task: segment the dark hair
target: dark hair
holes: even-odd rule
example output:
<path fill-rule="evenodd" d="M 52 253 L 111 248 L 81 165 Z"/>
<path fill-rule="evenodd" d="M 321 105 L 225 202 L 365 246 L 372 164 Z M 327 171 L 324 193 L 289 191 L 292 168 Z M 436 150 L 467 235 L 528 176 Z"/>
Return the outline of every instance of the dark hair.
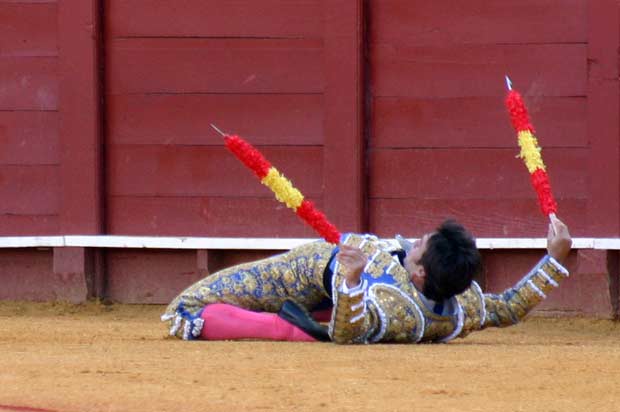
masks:
<path fill-rule="evenodd" d="M 473 277 L 482 270 L 481 257 L 471 234 L 461 225 L 453 220 L 445 220 L 427 242 L 427 248 L 419 262 L 424 268 L 426 275 L 423 292 L 427 298 L 437 301 L 442 301 L 465 291 L 471 284 Z"/>

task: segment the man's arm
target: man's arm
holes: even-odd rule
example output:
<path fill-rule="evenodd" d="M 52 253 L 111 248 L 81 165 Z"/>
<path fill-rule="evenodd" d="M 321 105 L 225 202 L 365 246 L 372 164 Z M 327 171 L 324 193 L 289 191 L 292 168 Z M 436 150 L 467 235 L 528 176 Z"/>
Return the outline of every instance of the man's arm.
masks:
<path fill-rule="evenodd" d="M 379 320 L 374 312 L 365 307 L 364 297 L 365 291 L 365 286 L 361 281 L 361 276 L 369 258 L 359 248 L 340 244 L 337 262 L 345 267 L 345 280 L 336 293 L 330 331 L 330 336 L 334 342 L 343 344 L 352 343 L 363 343 L 364 339 L 371 334 L 377 328 Z"/>
<path fill-rule="evenodd" d="M 472 321 L 471 316 L 461 335 L 462 337 L 472 331 L 489 327 L 504 327 L 516 324 L 521 320 L 537 305 L 544 300 L 549 292 L 558 287 L 560 282 L 570 275 L 562 265 L 571 250 L 572 241 L 568 229 L 559 219 L 552 217 L 552 222 L 549 226 L 547 248 L 548 254 L 523 278 L 513 287 L 500 294 L 482 294 L 476 300 L 480 299 L 480 317 L 476 316 L 478 323 Z M 462 304 L 467 307 L 467 299 L 471 304 L 472 296 L 463 296 Z M 473 291 L 468 293 L 474 295 Z"/>

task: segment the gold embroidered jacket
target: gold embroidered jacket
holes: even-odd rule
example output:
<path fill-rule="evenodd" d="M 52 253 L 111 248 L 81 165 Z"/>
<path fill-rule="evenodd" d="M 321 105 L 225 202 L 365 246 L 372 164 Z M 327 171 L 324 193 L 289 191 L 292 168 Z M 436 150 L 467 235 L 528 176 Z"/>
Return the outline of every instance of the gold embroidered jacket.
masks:
<path fill-rule="evenodd" d="M 430 308 L 428 301 L 414 287 L 406 270 L 391 253 L 400 248 L 394 244 L 379 240 L 376 236 L 347 234 L 343 236 L 343 243 L 359 247 L 370 257 L 362 275 L 362 287 L 343 293 L 344 276 L 342 267 L 336 263 L 331 285 L 334 308 L 329 327 L 330 337 L 337 343 L 405 342 L 446 341 L 489 326 L 507 326 L 515 323 L 544 298 L 546 293 L 569 273 L 550 257 L 544 258 L 519 284 L 500 295 L 483 294 L 476 282 L 466 292 L 445 302 L 447 316 L 436 315 Z M 285 300 L 292 299 L 310 311 L 329 296 L 323 285 L 323 273 L 335 251 L 334 246 L 322 240 L 298 247 L 285 253 L 262 260 L 242 264 L 217 272 L 195 283 L 182 292 L 171 302 L 161 319 L 170 324 L 170 334 L 187 338 L 199 335 L 203 325 L 199 315 L 204 306 L 213 303 L 226 303 L 254 311 L 278 312 Z"/>
<path fill-rule="evenodd" d="M 448 314 L 444 316 L 435 314 L 426 299 L 413 285 L 407 272 L 390 253 L 390 246 L 373 236 L 346 235 L 343 243 L 361 248 L 370 258 L 362 274 L 361 286 L 345 292 L 343 268 L 336 264 L 332 281 L 332 292 L 334 307 L 329 327 L 330 336 L 335 343 L 365 343 L 388 342 L 412 343 L 429 341 L 446 342 L 456 337 L 463 337 L 472 332 L 492 326 L 500 327 L 512 325 L 518 322 L 545 297 L 548 292 L 557 286 L 561 280 L 568 276 L 568 272 L 553 258 L 546 256 L 516 285 L 502 294 L 484 294 L 476 282 L 463 293 L 445 302 Z"/>

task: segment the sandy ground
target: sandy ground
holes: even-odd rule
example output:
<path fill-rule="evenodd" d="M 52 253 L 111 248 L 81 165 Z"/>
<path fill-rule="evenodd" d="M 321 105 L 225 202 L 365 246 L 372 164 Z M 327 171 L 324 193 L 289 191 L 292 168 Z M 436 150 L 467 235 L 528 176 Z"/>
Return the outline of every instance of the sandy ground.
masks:
<path fill-rule="evenodd" d="M 165 330 L 158 320 L 163 307 L 155 306 L 38 304 L 0 302 L 0 411 L 57 412 L 100 411 L 396 411 L 620 411 L 620 323 L 574 319 L 531 319 L 515 328 L 489 330 L 445 345 L 391 345 L 339 346 L 328 343 L 243 342 L 187 342 L 164 338 Z"/>

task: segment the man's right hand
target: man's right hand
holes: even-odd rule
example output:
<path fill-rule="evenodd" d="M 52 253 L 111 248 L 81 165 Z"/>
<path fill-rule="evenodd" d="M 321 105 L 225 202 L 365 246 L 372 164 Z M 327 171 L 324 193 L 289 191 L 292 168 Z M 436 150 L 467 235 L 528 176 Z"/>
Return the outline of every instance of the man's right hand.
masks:
<path fill-rule="evenodd" d="M 345 280 L 348 288 L 359 286 L 362 272 L 369 258 L 358 248 L 342 244 L 339 244 L 339 251 L 336 257 L 339 263 L 345 267 Z"/>
<path fill-rule="evenodd" d="M 564 261 L 570 252 L 572 244 L 572 240 L 570 234 L 566 225 L 555 216 L 551 216 L 551 222 L 549 225 L 547 241 L 547 250 L 549 255 L 561 263 Z"/>

